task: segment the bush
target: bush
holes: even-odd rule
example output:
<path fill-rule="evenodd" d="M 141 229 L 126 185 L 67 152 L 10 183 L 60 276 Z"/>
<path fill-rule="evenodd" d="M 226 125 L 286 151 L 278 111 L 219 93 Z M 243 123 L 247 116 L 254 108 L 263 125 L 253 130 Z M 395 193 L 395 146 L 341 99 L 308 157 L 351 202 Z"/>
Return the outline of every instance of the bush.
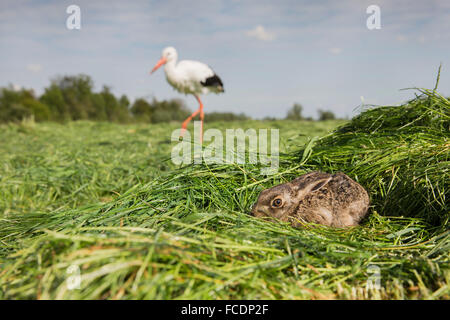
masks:
<path fill-rule="evenodd" d="M 7 88 L 2 88 L 0 92 L 0 121 L 3 122 L 11 121 L 15 122 L 20 121 L 33 115 L 33 109 L 40 110 L 42 111 L 42 107 L 32 104 L 31 101 L 34 100 L 34 91 L 25 89 L 15 90 L 11 85 Z"/>
<path fill-rule="evenodd" d="M 334 120 L 336 119 L 336 117 L 332 111 L 326 111 L 318 109 L 319 117 L 319 121 Z"/>
<path fill-rule="evenodd" d="M 302 113 L 303 109 L 302 105 L 296 103 L 293 106 L 288 112 L 286 118 L 288 120 L 303 120 L 303 118 Z"/>
<path fill-rule="evenodd" d="M 66 103 L 61 89 L 53 82 L 50 87 L 46 88 L 44 94 L 40 97 L 40 101 L 44 104 L 48 106 L 52 115 L 52 119 L 56 121 L 60 121 L 69 120 L 71 116 L 70 115 L 69 107 Z"/>
<path fill-rule="evenodd" d="M 107 119 L 112 122 L 120 122 L 124 123 L 129 122 L 130 118 L 128 108 L 125 106 L 120 104 L 116 97 L 112 94 L 110 89 L 108 86 L 104 86 L 100 94 L 103 97 L 105 110 L 106 111 Z"/>
<path fill-rule="evenodd" d="M 138 98 L 133 104 L 130 110 L 135 120 L 141 122 L 148 122 L 155 123 L 175 121 L 181 121 L 188 117 L 191 113 L 182 100 L 176 99 L 160 101 L 153 99 L 151 103 L 146 100 L 142 98 Z"/>
<path fill-rule="evenodd" d="M 191 113 L 182 100 L 178 99 L 165 100 L 159 102 L 154 98 L 152 105 L 152 123 L 166 122 L 175 121 L 182 121 L 188 117 Z"/>
<path fill-rule="evenodd" d="M 239 114 L 237 114 L 230 112 L 211 112 L 209 113 L 205 113 L 205 121 L 211 122 L 216 121 L 241 121 L 248 120 L 251 118 L 249 117 L 243 113 Z"/>
<path fill-rule="evenodd" d="M 152 107 L 148 101 L 142 98 L 138 98 L 140 99 L 136 99 L 131 108 L 130 111 L 135 120 L 141 122 L 151 122 L 152 114 Z"/>
<path fill-rule="evenodd" d="M 23 106 L 29 110 L 29 114 L 33 115 L 35 120 L 38 121 L 47 121 L 51 119 L 52 118 L 52 114 L 48 106 L 33 98 L 25 98 L 23 102 Z"/>

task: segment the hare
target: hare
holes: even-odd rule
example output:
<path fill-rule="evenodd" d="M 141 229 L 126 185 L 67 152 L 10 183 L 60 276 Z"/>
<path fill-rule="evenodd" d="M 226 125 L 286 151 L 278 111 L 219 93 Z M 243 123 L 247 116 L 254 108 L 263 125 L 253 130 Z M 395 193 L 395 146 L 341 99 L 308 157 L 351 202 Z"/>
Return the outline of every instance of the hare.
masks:
<path fill-rule="evenodd" d="M 256 217 L 268 217 L 277 219 L 286 222 L 290 222 L 293 227 L 300 227 L 309 222 L 334 227 L 349 227 L 358 225 L 367 213 L 369 206 L 369 195 L 363 187 L 343 173 L 330 174 L 319 172 L 312 172 L 301 176 L 288 183 L 283 184 L 264 190 L 260 193 L 259 197 L 252 209 L 252 214 Z"/>

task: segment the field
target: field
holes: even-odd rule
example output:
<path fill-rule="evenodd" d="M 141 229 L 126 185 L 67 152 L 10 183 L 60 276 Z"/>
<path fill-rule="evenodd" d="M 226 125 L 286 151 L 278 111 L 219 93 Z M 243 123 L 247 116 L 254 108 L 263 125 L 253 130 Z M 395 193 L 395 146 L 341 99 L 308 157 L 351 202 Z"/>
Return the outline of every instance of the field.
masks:
<path fill-rule="evenodd" d="M 27 122 L 0 126 L 0 299 L 354 299 L 448 299 L 450 293 L 448 184 L 449 178 L 449 101 L 432 91 L 423 91 L 421 96 L 403 106 L 374 108 L 349 121 L 310 122 L 306 121 L 255 121 L 206 123 L 206 128 L 278 128 L 280 132 L 280 171 L 274 176 L 262 176 L 258 165 L 238 164 L 175 166 L 170 160 L 172 130 L 179 127 L 178 123 L 150 125 L 142 124 L 123 125 L 91 122 L 72 122 L 65 124 Z M 371 214 L 360 227 L 338 230 L 318 226 L 296 229 L 285 224 L 262 221 L 247 214 L 261 189 L 287 181 L 301 174 L 318 169 L 330 172 L 344 171 L 367 188 L 372 198 Z M 378 288 L 368 288 L 366 283 L 380 283 Z"/>

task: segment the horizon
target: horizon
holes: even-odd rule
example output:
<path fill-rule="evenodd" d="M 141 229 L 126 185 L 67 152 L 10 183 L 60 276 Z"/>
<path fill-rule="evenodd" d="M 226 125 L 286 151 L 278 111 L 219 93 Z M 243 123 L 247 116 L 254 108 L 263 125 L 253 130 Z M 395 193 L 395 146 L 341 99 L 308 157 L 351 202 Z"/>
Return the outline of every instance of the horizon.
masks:
<path fill-rule="evenodd" d="M 98 1 L 94 2 L 76 1 L 81 10 L 81 30 L 66 29 L 67 7 L 73 3 L 66 1 L 3 1 L 0 5 L 0 44 L 3 49 L 0 53 L 0 87 L 10 85 L 31 88 L 39 95 L 55 76 L 85 74 L 92 77 L 97 92 L 104 85 L 110 86 L 116 96 L 126 95 L 133 101 L 138 98 L 183 99 L 191 111 L 196 108 L 195 98 L 175 92 L 165 80 L 164 71 L 160 70 L 150 77 L 148 73 L 159 58 L 163 48 L 172 44 L 178 51 L 179 59 L 199 60 L 211 66 L 224 82 L 225 94 L 203 96 L 206 112 L 224 112 L 243 113 L 255 119 L 267 117 L 284 117 L 295 102 L 304 106 L 303 116 L 316 118 L 318 109 L 333 111 L 338 117 L 354 117 L 362 103 L 369 105 L 397 105 L 414 97 L 414 91 L 400 89 L 414 87 L 434 88 L 439 64 L 443 65 L 438 89 L 443 95 L 450 96 L 450 31 L 450 4 L 438 0 L 425 3 L 404 0 L 394 4 L 387 1 L 353 1 L 312 3 L 308 1 L 282 1 L 275 3 L 256 1 L 214 1 L 189 3 L 173 1 L 135 1 L 131 3 Z M 371 30 L 366 27 L 367 6 L 377 4 L 381 10 L 381 29 Z"/>

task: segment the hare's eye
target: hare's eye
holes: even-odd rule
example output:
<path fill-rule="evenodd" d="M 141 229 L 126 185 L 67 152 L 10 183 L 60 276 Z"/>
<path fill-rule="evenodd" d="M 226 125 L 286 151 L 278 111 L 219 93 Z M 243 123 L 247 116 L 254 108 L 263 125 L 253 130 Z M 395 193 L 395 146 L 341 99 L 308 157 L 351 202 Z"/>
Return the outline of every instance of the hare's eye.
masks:
<path fill-rule="evenodd" d="M 273 200 L 272 203 L 272 207 L 277 208 L 281 207 L 283 203 L 282 199 L 281 198 L 277 198 Z"/>

